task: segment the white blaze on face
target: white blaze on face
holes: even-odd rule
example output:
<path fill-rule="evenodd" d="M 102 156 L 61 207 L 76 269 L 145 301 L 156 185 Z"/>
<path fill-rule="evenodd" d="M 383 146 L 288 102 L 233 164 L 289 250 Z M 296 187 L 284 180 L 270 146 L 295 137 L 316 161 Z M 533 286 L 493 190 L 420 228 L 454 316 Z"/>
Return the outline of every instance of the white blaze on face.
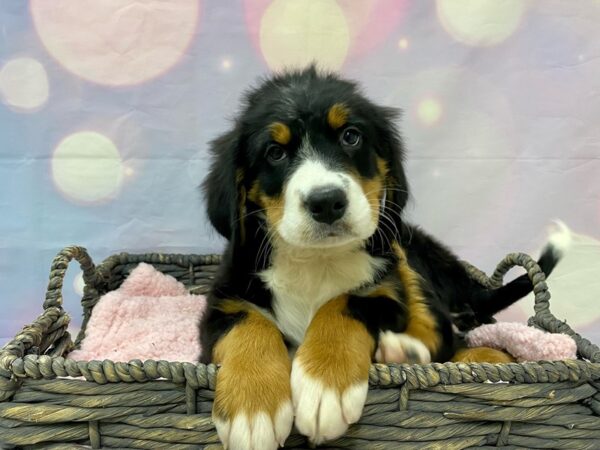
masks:
<path fill-rule="evenodd" d="M 361 187 L 352 176 L 346 173 L 330 169 L 316 157 L 311 157 L 302 162 L 291 176 L 284 193 L 284 212 L 282 220 L 277 226 L 277 230 L 282 238 L 289 244 L 301 247 L 326 247 L 342 245 L 352 241 L 361 241 L 366 239 L 374 233 L 377 225 L 373 218 L 368 200 Z M 306 200 L 311 192 L 325 187 L 330 188 L 339 188 L 344 191 L 348 200 L 348 204 L 344 216 L 331 226 L 319 223 L 312 218 L 305 205 Z M 334 232 L 334 236 L 327 237 L 323 232 L 329 228 Z"/>

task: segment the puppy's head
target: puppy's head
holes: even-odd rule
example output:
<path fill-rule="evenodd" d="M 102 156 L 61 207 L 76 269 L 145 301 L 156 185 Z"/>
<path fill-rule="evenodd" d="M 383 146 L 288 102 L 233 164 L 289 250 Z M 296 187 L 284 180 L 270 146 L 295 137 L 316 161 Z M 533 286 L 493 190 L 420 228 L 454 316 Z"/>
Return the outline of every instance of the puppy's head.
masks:
<path fill-rule="evenodd" d="M 318 248 L 333 247 L 367 240 L 379 227 L 392 229 L 407 201 L 408 189 L 402 166 L 402 148 L 400 138 L 392 121 L 396 115 L 394 110 L 377 106 L 361 95 L 355 84 L 332 75 L 319 74 L 313 67 L 303 71 L 283 74 L 266 81 L 246 96 L 246 103 L 232 130 L 212 143 L 213 162 L 205 184 L 209 218 L 217 230 L 225 237 L 240 243 L 253 236 L 246 236 L 246 223 L 249 218 L 260 219 L 269 232 L 293 246 Z"/>

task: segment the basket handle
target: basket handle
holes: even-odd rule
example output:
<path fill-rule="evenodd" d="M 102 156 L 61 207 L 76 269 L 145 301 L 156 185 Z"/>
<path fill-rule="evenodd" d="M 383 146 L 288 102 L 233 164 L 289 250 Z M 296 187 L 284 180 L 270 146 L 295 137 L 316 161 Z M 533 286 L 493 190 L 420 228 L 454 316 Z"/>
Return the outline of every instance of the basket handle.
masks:
<path fill-rule="evenodd" d="M 525 253 L 510 253 L 498 265 L 492 276 L 488 278 L 483 272 L 474 269 L 467 264 L 467 268 L 473 276 L 485 285 L 492 287 L 498 287 L 502 285 L 504 276 L 512 267 L 519 266 L 525 268 L 532 283 L 535 299 L 534 308 L 535 314 L 528 320 L 528 324 L 553 333 L 561 333 L 569 335 L 575 340 L 579 355 L 593 362 L 600 362 L 600 348 L 577 333 L 564 321 L 559 320 L 550 312 L 549 301 L 551 296 L 546 283 L 545 275 L 535 260 Z"/>
<path fill-rule="evenodd" d="M 517 266 L 523 267 L 527 272 L 528 276 L 532 283 L 535 300 L 534 309 L 536 315 L 546 312 L 550 313 L 549 306 L 549 301 L 551 297 L 546 281 L 546 276 L 536 261 L 530 256 L 524 253 L 510 253 L 498 264 L 490 279 L 491 284 L 495 286 L 502 286 L 504 277 L 509 270 Z"/>
<path fill-rule="evenodd" d="M 86 286 L 97 286 L 103 277 L 98 273 L 94 264 L 86 249 L 79 246 L 69 246 L 60 251 L 53 260 L 51 268 L 48 286 L 43 306 L 45 310 L 52 307 L 62 308 L 63 301 L 62 290 L 66 271 L 70 262 L 74 259 L 78 261 L 83 272 L 83 278 Z"/>
<path fill-rule="evenodd" d="M 495 289 L 502 286 L 504 277 L 508 271 L 514 267 L 519 266 L 525 268 L 529 278 L 533 285 L 533 291 L 535 295 L 535 301 L 534 308 L 536 315 L 545 312 L 549 312 L 549 304 L 550 294 L 547 287 L 545 275 L 535 260 L 525 253 L 510 253 L 498 264 L 492 276 L 488 277 L 485 273 L 469 263 L 465 261 L 462 262 L 470 276 L 476 281 L 488 288 Z"/>

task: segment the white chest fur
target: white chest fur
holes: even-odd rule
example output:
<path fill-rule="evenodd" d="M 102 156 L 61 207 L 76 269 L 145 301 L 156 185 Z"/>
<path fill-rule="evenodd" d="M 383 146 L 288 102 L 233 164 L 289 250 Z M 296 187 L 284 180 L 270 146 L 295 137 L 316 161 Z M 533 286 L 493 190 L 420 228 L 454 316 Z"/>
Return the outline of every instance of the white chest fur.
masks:
<path fill-rule="evenodd" d="M 279 328 L 290 341 L 297 345 L 302 342 L 307 328 L 317 310 L 327 301 L 337 296 L 351 291 L 371 281 L 376 273 L 384 267 L 386 261 L 371 256 L 361 248 L 305 249 L 296 249 L 278 248 L 272 256 L 271 267 L 259 274 L 272 293 L 274 318 Z"/>

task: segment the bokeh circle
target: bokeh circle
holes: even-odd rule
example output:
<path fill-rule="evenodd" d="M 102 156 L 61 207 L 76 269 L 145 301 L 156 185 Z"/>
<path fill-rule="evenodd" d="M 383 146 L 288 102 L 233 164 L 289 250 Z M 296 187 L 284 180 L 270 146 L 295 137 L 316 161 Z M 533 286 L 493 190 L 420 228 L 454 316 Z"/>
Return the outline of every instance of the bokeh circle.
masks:
<path fill-rule="evenodd" d="M 117 148 L 109 138 L 99 133 L 91 131 L 81 131 L 68 136 L 59 143 L 54 152 L 52 159 L 52 174 L 54 183 L 62 194 L 67 198 L 76 202 L 86 204 L 102 202 L 114 198 L 121 186 L 123 178 L 124 170 L 120 154 Z"/>
<path fill-rule="evenodd" d="M 49 95 L 49 84 L 47 74 L 43 65 L 37 60 L 27 57 L 20 57 L 9 60 L 0 70 L 0 93 L 3 98 L 5 103 L 13 107 L 24 110 L 34 110 L 38 109 L 46 103 Z"/>
<path fill-rule="evenodd" d="M 350 36 L 347 23 L 343 12 L 335 0 L 275 0 L 266 9 L 261 20 L 260 29 L 260 46 L 264 57 L 271 70 L 280 70 L 288 68 L 298 68 L 314 62 L 320 67 L 331 69 L 339 69 L 345 61 L 350 43 Z"/>
<path fill-rule="evenodd" d="M 491 46 L 501 43 L 514 33 L 520 24 L 528 3 L 523 0 L 437 0 L 437 15 L 443 27 L 454 39 L 467 45 L 484 47 Z"/>
<path fill-rule="evenodd" d="M 199 16 L 199 0 L 181 0 L 170 2 L 155 0 L 141 0 L 134 2 L 127 0 L 55 0 L 50 2 L 43 0 L 31 0 L 30 7 L 33 23 L 41 41 L 50 54 L 65 68 L 79 77 L 99 84 L 118 86 L 139 84 L 158 76 L 173 67 L 184 55 L 195 33 Z"/>

